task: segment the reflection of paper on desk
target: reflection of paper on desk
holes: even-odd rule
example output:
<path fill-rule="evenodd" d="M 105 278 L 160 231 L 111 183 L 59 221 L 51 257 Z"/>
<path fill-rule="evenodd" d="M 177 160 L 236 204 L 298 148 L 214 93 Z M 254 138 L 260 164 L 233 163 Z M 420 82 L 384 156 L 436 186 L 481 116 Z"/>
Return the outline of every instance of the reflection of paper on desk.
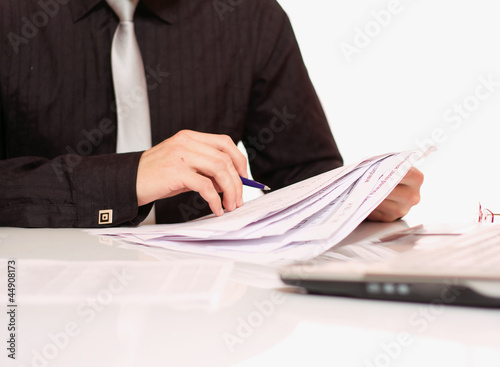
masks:
<path fill-rule="evenodd" d="M 227 260 L 218 260 L 193 259 L 186 260 L 155 262 L 107 261 L 99 262 L 48 261 L 44 260 L 17 260 L 18 300 L 20 304 L 33 303 L 58 303 L 62 302 L 77 303 L 95 302 L 106 305 L 112 302 L 161 302 L 173 307 L 188 308 L 211 308 L 217 305 L 219 298 L 224 290 L 232 268 L 232 262 Z M 6 262 L 1 262 L 0 271 L 7 275 Z"/>
<path fill-rule="evenodd" d="M 422 155 L 419 150 L 399 153 L 383 155 L 364 160 L 358 163 L 336 169 L 273 192 L 247 203 L 242 207 L 221 217 L 210 216 L 190 222 L 179 224 L 95 230 L 90 231 L 96 234 L 114 235 L 117 239 L 132 243 L 195 253 L 202 253 L 230 258 L 248 262 L 267 263 L 278 263 L 310 259 L 329 249 L 344 238 L 380 204 L 406 174 L 409 169 Z"/>

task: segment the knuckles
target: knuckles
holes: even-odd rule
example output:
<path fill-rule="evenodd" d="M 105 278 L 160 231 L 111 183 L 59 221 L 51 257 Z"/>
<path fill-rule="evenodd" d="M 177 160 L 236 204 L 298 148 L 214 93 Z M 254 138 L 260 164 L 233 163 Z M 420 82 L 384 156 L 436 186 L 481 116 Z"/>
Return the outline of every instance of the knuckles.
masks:
<path fill-rule="evenodd" d="M 423 184 L 424 180 L 424 175 L 421 171 L 414 167 L 412 167 L 410 171 L 412 178 L 418 186 L 419 187 Z"/>
<path fill-rule="evenodd" d="M 221 153 L 217 158 L 215 158 L 214 165 L 215 173 L 213 174 L 217 176 L 222 175 L 231 168 L 232 164 L 232 160 L 230 156 L 229 155 L 225 153 Z"/>
<path fill-rule="evenodd" d="M 188 130 L 182 130 L 178 132 L 173 136 L 171 138 L 172 141 L 178 144 L 188 144 L 190 143 L 192 139 L 191 136 L 191 132 Z"/>
<path fill-rule="evenodd" d="M 232 161 L 231 157 L 228 154 L 224 153 L 221 156 L 221 160 L 220 164 L 225 166 L 227 168 L 231 166 L 233 162 Z"/>
<path fill-rule="evenodd" d="M 201 180 L 200 189 L 200 195 L 201 193 L 203 197 L 210 197 L 213 192 L 215 189 L 211 180 L 208 178 L 201 176 L 200 177 L 200 182 Z"/>
<path fill-rule="evenodd" d="M 398 208 L 393 215 L 393 219 L 391 220 L 396 220 L 405 216 L 409 212 L 409 208 L 402 207 L 398 207 Z"/>
<path fill-rule="evenodd" d="M 415 205 L 417 205 L 421 200 L 421 195 L 419 193 L 415 193 L 412 195 L 411 196 L 409 201 L 412 206 Z"/>
<path fill-rule="evenodd" d="M 223 134 L 221 135 L 219 135 L 219 137 L 221 140 L 222 144 L 226 147 L 230 147 L 235 144 L 234 143 L 231 137 L 227 135 Z"/>
<path fill-rule="evenodd" d="M 181 138 L 186 138 L 190 136 L 191 132 L 188 130 L 184 129 L 179 131 L 173 136 L 183 139 Z"/>
<path fill-rule="evenodd" d="M 169 148 L 169 155 L 171 155 L 176 158 L 179 159 L 183 157 L 186 149 L 184 145 L 183 144 L 173 143 Z"/>
<path fill-rule="evenodd" d="M 221 140 L 224 147 L 229 150 L 234 149 L 236 145 L 231 137 L 223 134 L 224 135 L 218 135 Z M 236 157 L 237 162 L 233 162 L 237 166 L 246 167 L 247 163 L 247 160 L 245 156 L 240 152 L 239 153 Z M 228 155 L 228 157 L 231 162 L 229 163 L 233 163 L 232 161 Z"/>

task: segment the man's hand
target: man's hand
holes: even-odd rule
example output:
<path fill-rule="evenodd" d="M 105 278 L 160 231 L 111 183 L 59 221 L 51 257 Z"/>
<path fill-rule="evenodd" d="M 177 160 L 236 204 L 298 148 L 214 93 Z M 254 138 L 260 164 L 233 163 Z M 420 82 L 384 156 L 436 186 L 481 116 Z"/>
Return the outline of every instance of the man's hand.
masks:
<path fill-rule="evenodd" d="M 418 169 L 412 167 L 403 179 L 383 202 L 369 215 L 367 219 L 373 221 L 391 222 L 400 218 L 407 214 L 411 208 L 413 206 L 419 203 L 420 199 L 420 188 L 423 182 L 424 176 Z"/>
<path fill-rule="evenodd" d="M 174 196 L 187 191 L 196 191 L 207 201 L 213 213 L 219 216 L 223 214 L 222 202 L 217 192 L 223 192 L 223 207 L 231 211 L 243 205 L 241 176 L 248 177 L 246 159 L 233 142 L 229 136 L 202 133 L 184 130 L 143 153 L 139 163 L 137 179 L 137 196 L 139 206 L 161 199 Z"/>

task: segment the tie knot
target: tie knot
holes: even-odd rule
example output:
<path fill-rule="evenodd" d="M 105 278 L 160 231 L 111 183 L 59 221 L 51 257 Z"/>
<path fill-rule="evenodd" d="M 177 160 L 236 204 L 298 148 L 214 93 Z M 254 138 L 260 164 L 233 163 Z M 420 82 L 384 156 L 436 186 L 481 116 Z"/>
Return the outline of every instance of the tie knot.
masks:
<path fill-rule="evenodd" d="M 133 17 L 139 0 L 105 0 L 119 18 L 120 22 L 133 21 Z"/>

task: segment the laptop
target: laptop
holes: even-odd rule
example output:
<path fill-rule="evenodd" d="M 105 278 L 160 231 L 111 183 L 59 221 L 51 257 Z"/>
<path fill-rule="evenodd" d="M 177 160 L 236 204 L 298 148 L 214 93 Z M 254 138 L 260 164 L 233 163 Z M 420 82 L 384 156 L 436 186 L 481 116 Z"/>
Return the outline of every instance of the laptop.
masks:
<path fill-rule="evenodd" d="M 383 300 L 404 301 L 483 307 L 500 307 L 500 224 L 481 224 L 458 231 L 437 231 L 422 225 L 396 232 L 378 239 L 363 241 L 337 247 L 311 261 L 287 266 L 280 269 L 280 277 L 287 284 L 305 288 L 308 293 Z"/>

